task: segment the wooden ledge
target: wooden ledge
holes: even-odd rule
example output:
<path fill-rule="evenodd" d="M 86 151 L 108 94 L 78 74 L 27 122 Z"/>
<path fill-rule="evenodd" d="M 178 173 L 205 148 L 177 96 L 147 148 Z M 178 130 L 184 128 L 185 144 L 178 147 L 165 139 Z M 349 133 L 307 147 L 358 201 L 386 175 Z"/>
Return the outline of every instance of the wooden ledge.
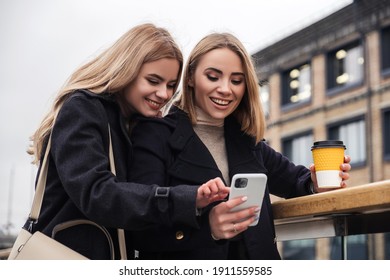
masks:
<path fill-rule="evenodd" d="M 352 213 L 359 213 L 375 211 L 383 211 L 390 210 L 390 180 L 387 180 L 354 187 L 348 187 L 344 189 L 338 189 L 333 191 L 284 200 L 277 201 L 272 204 L 273 209 L 274 219 L 278 219 L 293 218 L 305 216 L 314 216 L 332 214 L 338 214 L 343 213 L 347 214 Z"/>

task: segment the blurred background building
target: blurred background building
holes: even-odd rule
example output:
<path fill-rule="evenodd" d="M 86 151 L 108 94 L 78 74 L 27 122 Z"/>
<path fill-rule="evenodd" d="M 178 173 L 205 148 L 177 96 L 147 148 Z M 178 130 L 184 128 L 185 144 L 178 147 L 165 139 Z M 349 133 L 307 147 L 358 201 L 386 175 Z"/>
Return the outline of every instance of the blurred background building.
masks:
<path fill-rule="evenodd" d="M 289 36 L 260 50 L 254 54 L 257 72 L 261 86 L 261 95 L 267 114 L 267 124 L 266 139 L 273 148 L 281 152 L 296 163 L 309 166 L 312 161 L 310 148 L 313 142 L 326 139 L 343 140 L 347 147 L 346 153 L 352 157 L 352 169 L 349 183 L 351 187 L 381 180 L 390 179 L 390 0 L 355 0 L 353 3 Z M 291 241 L 280 243 L 280 249 L 285 259 L 340 259 L 340 241 L 335 238 L 328 239 Z M 348 236 L 348 259 L 390 259 L 390 234 L 385 234 Z"/>

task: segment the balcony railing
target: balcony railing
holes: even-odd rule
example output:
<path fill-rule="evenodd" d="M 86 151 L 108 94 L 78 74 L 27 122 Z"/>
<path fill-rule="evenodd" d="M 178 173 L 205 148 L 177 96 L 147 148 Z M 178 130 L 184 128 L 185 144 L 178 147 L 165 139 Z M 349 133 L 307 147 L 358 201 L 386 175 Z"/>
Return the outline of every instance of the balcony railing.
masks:
<path fill-rule="evenodd" d="M 275 221 L 277 240 L 281 241 L 312 238 L 318 238 L 340 236 L 344 237 L 349 235 L 373 233 L 390 232 L 390 180 L 387 180 L 374 183 L 353 187 L 307 196 L 277 201 L 273 203 L 273 209 Z M 2 249 L 0 252 L 0 259 L 7 259 L 11 249 Z M 342 255 L 346 259 L 346 247 L 344 243 Z"/>
<path fill-rule="evenodd" d="M 390 232 L 390 180 L 387 180 L 374 183 L 353 187 L 307 196 L 277 201 L 273 203 L 273 208 L 277 240 L 282 241 L 317 238 L 322 238 L 340 236 L 342 237 L 342 258 L 346 259 L 347 253 L 346 236 L 351 235 Z"/>

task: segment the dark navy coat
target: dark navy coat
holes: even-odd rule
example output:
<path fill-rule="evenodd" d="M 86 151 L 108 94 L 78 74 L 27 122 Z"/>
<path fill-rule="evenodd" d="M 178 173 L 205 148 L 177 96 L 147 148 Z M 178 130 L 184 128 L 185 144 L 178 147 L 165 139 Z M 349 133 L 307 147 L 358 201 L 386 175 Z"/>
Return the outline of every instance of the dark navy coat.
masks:
<path fill-rule="evenodd" d="M 131 135 L 134 155 L 131 181 L 148 184 L 155 183 L 161 185 L 173 186 L 184 184 L 191 184 L 200 185 L 216 177 L 223 177 L 209 151 L 194 131 L 187 115 L 181 110 L 174 108 L 169 115 L 162 119 L 142 119 L 133 130 Z M 268 184 L 258 225 L 250 228 L 244 232 L 242 237 L 250 259 L 280 259 L 276 245 L 273 218 L 269 193 L 288 198 L 310 194 L 310 172 L 305 166 L 296 166 L 285 157 L 271 148 L 263 141 L 255 145 L 254 139 L 241 131 L 238 122 L 232 117 L 227 117 L 224 127 L 230 180 L 236 173 L 265 173 L 268 177 Z M 157 227 L 153 229 L 134 233 L 135 248 L 140 251 L 140 257 L 151 258 L 196 259 L 226 259 L 229 244 L 228 240 L 216 242 L 211 238 L 207 208 L 199 218 L 200 228 L 195 228 L 179 223 Z"/>
<path fill-rule="evenodd" d="M 117 234 L 115 229 L 120 228 L 127 230 L 139 230 L 162 224 L 170 224 L 174 222 L 184 223 L 189 226 L 198 227 L 198 221 L 195 216 L 195 205 L 196 193 L 198 186 L 181 186 L 170 191 L 155 184 L 143 185 L 128 183 L 129 176 L 131 172 L 130 165 L 132 161 L 132 149 L 131 144 L 120 109 L 113 96 L 105 95 L 98 95 L 85 91 L 77 91 L 64 104 L 59 113 L 52 131 L 52 145 L 49 158 L 49 167 L 46 187 L 42 209 L 37 223 L 33 225 L 33 232 L 37 230 L 43 231 L 47 235 L 51 236 L 55 226 L 67 221 L 78 219 L 88 219 L 102 226 L 107 227 L 116 245 Z M 110 257 L 106 239 L 103 233 L 94 227 L 86 225 L 81 225 L 60 232 L 56 235 L 56 239 L 88 257 L 95 259 L 106 259 Z M 117 177 L 113 175 L 110 170 L 108 153 L 109 143 L 108 125 L 110 123 Z M 132 236 L 127 231 L 126 236 L 129 259 L 134 256 Z M 118 246 L 115 253 L 118 257 Z M 29 226 L 28 220 L 24 228 Z"/>

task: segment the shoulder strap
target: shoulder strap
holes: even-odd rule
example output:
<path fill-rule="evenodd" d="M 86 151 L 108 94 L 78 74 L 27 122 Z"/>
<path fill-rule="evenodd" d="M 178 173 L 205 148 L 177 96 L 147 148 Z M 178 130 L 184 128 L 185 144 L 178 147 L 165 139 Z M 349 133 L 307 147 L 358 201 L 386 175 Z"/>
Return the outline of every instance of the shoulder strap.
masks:
<path fill-rule="evenodd" d="M 49 138 L 44 157 L 43 158 L 40 173 L 38 178 L 37 183 L 36 189 L 29 218 L 34 222 L 38 220 L 42 204 L 46 183 L 48 171 L 48 159 L 51 147 L 51 133 Z M 118 239 L 121 259 L 126 260 L 127 256 L 125 238 L 124 229 L 118 229 Z M 116 175 L 115 163 L 114 158 L 112 143 L 111 132 L 110 126 L 108 124 L 109 140 L 109 153 L 110 169 L 113 174 Z"/>
<path fill-rule="evenodd" d="M 42 204 L 44 193 L 46 182 L 48 170 L 48 156 L 50 151 L 51 143 L 51 134 L 50 134 L 48 142 L 46 149 L 45 154 L 42 161 L 40 173 L 38 178 L 37 183 L 36 189 L 32 205 L 31 211 L 29 217 L 32 221 L 37 221 L 37 220 L 39 216 Z"/>
<path fill-rule="evenodd" d="M 124 230 L 119 228 L 117 229 L 118 233 L 118 238 L 120 253 L 122 261 L 123 260 L 127 260 L 127 256 L 126 245 Z M 109 138 L 109 154 L 110 166 L 111 172 L 115 175 L 116 175 L 116 171 L 114 157 L 112 143 L 111 130 L 109 125 L 108 124 Z"/>

